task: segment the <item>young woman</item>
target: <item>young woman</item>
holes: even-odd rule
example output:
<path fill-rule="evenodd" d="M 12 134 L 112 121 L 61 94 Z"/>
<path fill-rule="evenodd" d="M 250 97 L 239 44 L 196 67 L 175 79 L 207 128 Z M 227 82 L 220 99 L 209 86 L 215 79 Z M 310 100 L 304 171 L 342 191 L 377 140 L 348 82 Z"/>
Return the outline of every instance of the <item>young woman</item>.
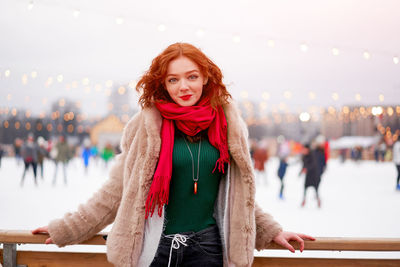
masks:
<path fill-rule="evenodd" d="M 272 240 L 294 252 L 288 240 L 298 240 L 301 252 L 304 247 L 304 239 L 314 239 L 310 236 L 282 231 L 281 226 L 255 204 L 254 173 L 248 147 L 247 129 L 236 108 L 231 102 L 231 97 L 222 81 L 222 74 L 219 68 L 197 48 L 187 43 L 177 43 L 169 46 L 153 60 L 149 69 L 137 84 L 137 90 L 142 93 L 139 101 L 143 109 L 126 124 L 121 142 L 121 150 L 111 171 L 110 178 L 94 196 L 74 213 L 68 213 L 62 218 L 53 221 L 47 226 L 36 229 L 33 233 L 45 232 L 51 235 L 45 242 L 63 246 L 84 241 L 103 229 L 108 224 L 113 223 L 107 242 L 107 256 L 109 261 L 118 266 L 221 266 L 231 264 L 238 266 L 252 266 L 254 249 L 265 249 Z"/>

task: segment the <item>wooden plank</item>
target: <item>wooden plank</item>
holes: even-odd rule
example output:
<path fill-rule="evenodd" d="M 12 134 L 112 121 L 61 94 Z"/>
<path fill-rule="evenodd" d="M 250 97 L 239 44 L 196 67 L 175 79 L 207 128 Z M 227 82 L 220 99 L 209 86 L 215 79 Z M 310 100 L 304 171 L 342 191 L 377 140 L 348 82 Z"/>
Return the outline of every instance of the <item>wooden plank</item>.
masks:
<path fill-rule="evenodd" d="M 342 238 L 322 237 L 318 237 L 316 241 L 305 241 L 305 250 L 324 250 L 347 251 L 400 251 L 400 238 Z M 0 230 L 0 243 L 36 244 L 44 244 L 45 241 L 49 236 L 45 234 L 32 235 L 30 231 L 8 230 Z M 79 244 L 90 245 L 104 245 L 105 241 L 102 236 L 107 233 L 99 233 L 90 239 Z M 283 249 L 282 247 L 274 243 L 267 249 Z M 297 242 L 292 241 L 290 242 L 297 250 L 299 247 Z"/>
<path fill-rule="evenodd" d="M 352 251 L 400 251 L 400 238 L 345 238 L 319 237 L 314 241 L 305 241 L 305 250 L 317 250 Z M 282 249 L 282 247 L 276 243 L 272 243 L 268 249 Z M 290 244 L 294 246 L 296 249 L 300 249 L 298 243 L 294 241 L 290 241 Z"/>
<path fill-rule="evenodd" d="M 105 253 L 80 253 L 58 252 L 44 252 L 18 251 L 17 256 L 17 263 L 26 265 L 30 267 L 68 267 L 66 266 L 77 267 L 90 266 L 109 267 L 113 265 L 107 262 Z M 297 258 L 275 257 L 255 257 L 252 267 L 260 267 L 264 266 L 273 267 L 321 267 L 319 266 L 330 267 L 336 266 L 345 267 L 379 267 L 383 266 L 388 267 L 400 267 L 400 259 L 348 259 L 326 258 Z M 0 262 L 3 263 L 2 252 L 0 248 Z"/>
<path fill-rule="evenodd" d="M 396 259 L 343 259 L 321 258 L 291 258 L 269 257 L 255 257 L 252 267 L 260 267 L 264 266 L 273 267 L 331 267 L 337 266 L 344 267 L 398 267 L 400 266 L 400 260 Z"/>
<path fill-rule="evenodd" d="M 88 266 L 105 267 L 112 267 L 113 265 L 107 261 L 106 254 L 104 253 L 81 253 L 59 252 L 48 252 L 26 251 L 17 251 L 17 264 L 22 265 L 26 265 L 30 267 L 84 267 Z M 0 256 L 0 261 L 3 262 L 2 255 L 2 250 Z"/>
<path fill-rule="evenodd" d="M 22 230 L 0 230 L 0 243 L 6 243 L 29 244 L 44 244 L 46 239 L 49 238 L 49 234 L 37 234 L 33 235 L 30 231 Z M 99 233 L 90 239 L 79 244 L 88 245 L 105 245 L 105 241 L 103 237 L 106 233 Z"/>

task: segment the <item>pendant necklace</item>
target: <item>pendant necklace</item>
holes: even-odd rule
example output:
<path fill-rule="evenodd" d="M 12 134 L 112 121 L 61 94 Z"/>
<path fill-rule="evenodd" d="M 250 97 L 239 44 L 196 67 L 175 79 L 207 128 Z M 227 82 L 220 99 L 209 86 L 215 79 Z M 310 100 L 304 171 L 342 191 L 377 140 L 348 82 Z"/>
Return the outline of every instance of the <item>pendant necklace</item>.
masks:
<path fill-rule="evenodd" d="M 193 155 L 187 142 L 185 137 L 183 135 L 183 138 L 188 149 L 191 157 L 192 163 L 192 178 L 194 182 L 194 194 L 197 194 L 198 183 L 197 182 L 199 178 L 199 161 L 200 157 L 201 143 L 201 137 L 199 143 L 198 157 L 197 175 L 195 179 L 194 172 L 194 160 Z"/>

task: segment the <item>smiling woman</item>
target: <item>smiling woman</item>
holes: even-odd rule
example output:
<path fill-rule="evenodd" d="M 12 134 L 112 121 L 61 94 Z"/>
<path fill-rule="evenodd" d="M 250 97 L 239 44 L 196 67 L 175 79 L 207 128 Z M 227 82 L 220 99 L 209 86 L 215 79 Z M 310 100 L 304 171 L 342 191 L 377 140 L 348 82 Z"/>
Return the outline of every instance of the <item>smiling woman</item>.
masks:
<path fill-rule="evenodd" d="M 162 53 L 154 59 L 149 69 L 138 82 L 136 87 L 138 92 L 142 93 L 139 101 L 143 108 L 152 106 L 154 101 L 174 101 L 179 104 L 175 99 L 180 99 L 185 102 L 180 96 L 185 96 L 184 91 L 178 92 L 180 86 L 189 87 L 187 93 L 188 100 L 193 98 L 188 96 L 193 94 L 198 97 L 194 103 L 190 102 L 190 106 L 195 104 L 199 100 L 202 95 L 210 98 L 211 106 L 215 107 L 226 103 L 231 97 L 222 81 L 222 73 L 218 66 L 213 63 L 210 59 L 194 46 L 177 43 L 170 46 Z M 187 102 L 184 106 L 188 106 Z M 194 94 L 195 90 L 198 93 Z"/>
<path fill-rule="evenodd" d="M 171 61 L 168 66 L 167 75 L 165 79 L 165 86 L 168 93 L 174 102 L 181 106 L 192 106 L 196 104 L 200 99 L 202 95 L 203 87 L 207 82 L 207 77 L 203 77 L 203 75 L 198 66 L 192 61 L 186 57 L 182 56 L 178 58 Z"/>
<path fill-rule="evenodd" d="M 143 93 L 140 100 L 143 109 L 129 121 L 125 128 L 121 142 L 121 151 L 110 174 L 110 178 L 94 196 L 74 213 L 67 213 L 62 219 L 54 220 L 47 226 L 36 229 L 32 233 L 45 232 L 51 235 L 45 242 L 62 246 L 83 241 L 91 237 L 110 223 L 114 223 L 107 240 L 107 259 L 117 266 L 223 266 L 231 264 L 238 266 L 252 266 L 254 250 L 267 248 L 272 240 L 293 252 L 294 248 L 287 241 L 294 240 L 300 244 L 300 252 L 304 249 L 304 239 L 315 239 L 308 235 L 285 232 L 272 216 L 262 211 L 255 202 L 255 191 L 254 174 L 248 146 L 247 129 L 222 81 L 222 74 L 219 68 L 198 49 L 188 43 L 177 43 L 169 46 L 154 59 L 149 69 L 138 83 L 137 90 Z"/>
<path fill-rule="evenodd" d="M 169 63 L 168 68 L 167 75 L 165 79 L 165 86 L 170 96 L 174 102 L 183 107 L 192 106 L 198 102 L 203 92 L 203 87 L 207 82 L 208 79 L 204 77 L 196 63 L 195 63 L 186 57 L 182 56 L 173 60 Z"/>

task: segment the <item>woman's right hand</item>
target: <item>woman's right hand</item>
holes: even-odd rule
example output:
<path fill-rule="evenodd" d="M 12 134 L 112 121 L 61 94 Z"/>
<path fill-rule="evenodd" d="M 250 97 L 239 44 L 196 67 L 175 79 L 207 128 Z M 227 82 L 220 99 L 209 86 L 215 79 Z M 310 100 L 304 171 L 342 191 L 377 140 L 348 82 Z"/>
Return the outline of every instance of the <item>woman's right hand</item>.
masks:
<path fill-rule="evenodd" d="M 43 226 L 31 231 L 32 234 L 37 234 L 42 233 L 49 234 L 48 230 L 48 226 Z M 49 238 L 46 239 L 45 244 L 53 244 L 53 241 L 50 236 Z"/>

